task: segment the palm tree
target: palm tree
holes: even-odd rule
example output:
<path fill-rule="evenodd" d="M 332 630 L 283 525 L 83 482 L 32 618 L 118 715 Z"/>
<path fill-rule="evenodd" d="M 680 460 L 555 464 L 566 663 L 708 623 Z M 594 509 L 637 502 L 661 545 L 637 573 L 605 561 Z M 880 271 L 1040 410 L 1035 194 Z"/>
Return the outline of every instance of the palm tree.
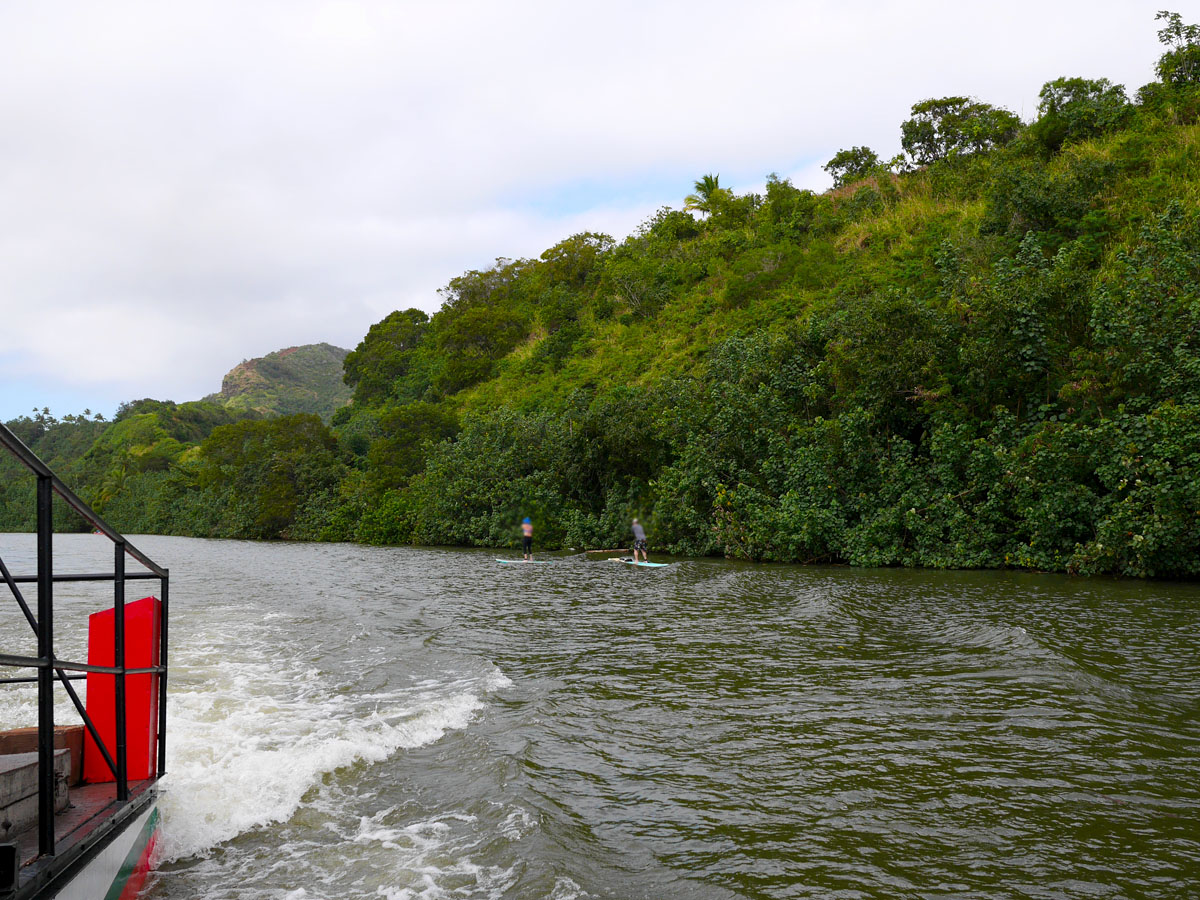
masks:
<path fill-rule="evenodd" d="M 719 184 L 719 175 L 708 174 L 694 183 L 695 193 L 686 196 L 684 206 L 685 211 L 695 210 L 708 214 L 714 213 L 725 203 L 733 198 L 732 192 L 726 188 L 722 188 Z"/>

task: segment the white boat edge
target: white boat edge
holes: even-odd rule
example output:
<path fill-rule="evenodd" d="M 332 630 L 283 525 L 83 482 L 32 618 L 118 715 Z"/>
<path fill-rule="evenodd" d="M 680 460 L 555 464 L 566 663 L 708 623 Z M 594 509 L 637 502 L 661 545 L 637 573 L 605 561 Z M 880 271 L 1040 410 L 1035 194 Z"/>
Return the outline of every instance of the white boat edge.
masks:
<path fill-rule="evenodd" d="M 53 881 L 38 897 L 52 897 L 56 900 L 132 900 L 138 896 L 149 874 L 158 837 L 160 816 L 156 796 L 143 810 L 120 827 L 114 829 L 115 834 L 102 849 L 92 853 L 86 860 L 61 875 L 65 883 L 57 889 Z"/>

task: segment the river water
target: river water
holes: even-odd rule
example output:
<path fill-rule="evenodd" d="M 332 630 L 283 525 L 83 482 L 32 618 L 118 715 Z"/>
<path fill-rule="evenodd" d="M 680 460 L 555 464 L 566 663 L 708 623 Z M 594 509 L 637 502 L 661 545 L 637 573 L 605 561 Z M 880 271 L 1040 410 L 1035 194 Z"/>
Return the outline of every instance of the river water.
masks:
<path fill-rule="evenodd" d="M 651 570 L 564 554 L 549 565 L 499 565 L 494 552 L 232 542 L 144 536 L 134 542 L 172 572 L 170 721 L 161 864 L 145 896 L 153 900 L 280 900 L 362 898 L 618 898 L 1181 898 L 1200 894 L 1200 586 L 1020 574 L 756 566 L 717 560 L 682 560 Z M 58 537 L 62 572 L 112 552 L 101 537 Z M 31 536 L 0 536 L 4 560 L 32 559 Z M 0 724 L 26 724 L 27 703 L 0 695 Z M 103 605 L 63 585 L 58 595 L 65 608 Z"/>

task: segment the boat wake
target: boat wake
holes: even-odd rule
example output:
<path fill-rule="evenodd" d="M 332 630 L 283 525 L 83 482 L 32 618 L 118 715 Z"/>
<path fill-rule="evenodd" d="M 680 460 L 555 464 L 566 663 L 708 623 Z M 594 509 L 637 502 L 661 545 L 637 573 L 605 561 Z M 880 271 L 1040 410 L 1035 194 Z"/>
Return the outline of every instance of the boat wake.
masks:
<path fill-rule="evenodd" d="M 210 854 L 218 846 L 256 828 L 289 820 L 335 771 L 359 764 L 375 764 L 402 749 L 420 747 L 437 741 L 449 731 L 466 728 L 488 694 L 510 683 L 495 667 L 474 676 L 421 682 L 407 688 L 366 695 L 340 689 L 331 677 L 298 659 L 284 659 L 262 639 L 243 644 L 248 659 L 275 657 L 269 662 L 228 665 L 227 646 L 179 648 L 173 666 L 174 681 L 169 695 L 170 740 L 161 807 L 163 821 L 158 863 Z"/>

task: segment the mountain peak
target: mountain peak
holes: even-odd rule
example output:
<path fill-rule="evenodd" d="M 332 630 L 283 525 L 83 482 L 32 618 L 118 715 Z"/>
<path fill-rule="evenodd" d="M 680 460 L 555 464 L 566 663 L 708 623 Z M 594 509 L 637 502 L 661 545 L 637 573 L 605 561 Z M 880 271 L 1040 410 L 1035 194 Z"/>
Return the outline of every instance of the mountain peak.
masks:
<path fill-rule="evenodd" d="M 223 377 L 221 391 L 203 398 L 233 409 L 252 410 L 267 416 L 312 413 L 327 421 L 335 410 L 348 403 L 352 392 L 342 381 L 343 362 L 349 351 L 326 343 L 288 347 L 238 364 Z"/>

